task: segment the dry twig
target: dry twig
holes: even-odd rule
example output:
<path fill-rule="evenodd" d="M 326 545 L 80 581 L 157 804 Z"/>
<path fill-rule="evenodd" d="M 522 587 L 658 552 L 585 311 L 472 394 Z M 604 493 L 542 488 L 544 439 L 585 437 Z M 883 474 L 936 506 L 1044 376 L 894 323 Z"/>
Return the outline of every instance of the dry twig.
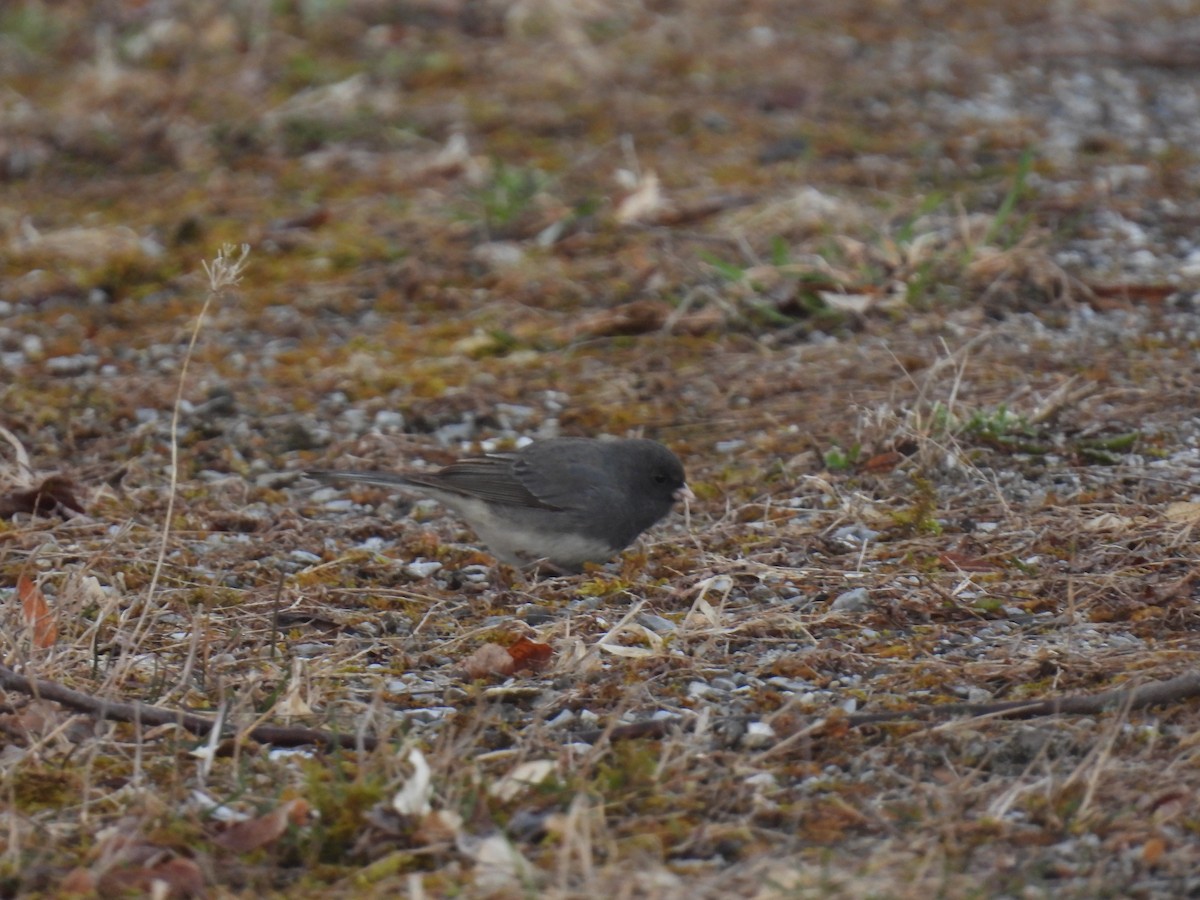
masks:
<path fill-rule="evenodd" d="M 939 720 L 960 716 L 1011 718 L 1029 718 L 1058 715 L 1099 715 L 1115 709 L 1137 709 L 1181 701 L 1200 695 L 1200 672 L 1190 672 L 1172 679 L 1148 683 L 1132 688 L 1119 688 L 1098 693 L 1033 701 L 1009 701 L 993 703 L 955 703 L 886 712 L 852 714 L 836 720 L 852 727 L 909 720 L 922 721 Z M 661 738 L 677 729 L 688 730 L 692 721 L 679 716 L 631 723 L 607 729 L 598 729 L 577 734 L 574 739 L 585 742 L 592 742 L 606 736 L 613 741 L 643 738 Z"/>
<path fill-rule="evenodd" d="M 140 723 L 144 725 L 176 725 L 193 734 L 207 735 L 217 724 L 217 719 L 179 710 L 174 710 L 138 702 L 115 701 L 90 695 L 50 681 L 20 675 L 7 666 L 0 665 L 0 686 L 45 700 L 50 700 L 100 719 Z M 322 745 L 328 748 L 358 748 L 370 750 L 377 746 L 377 739 L 366 735 L 340 734 L 310 728 L 260 725 L 239 733 L 240 738 L 280 746 Z"/>

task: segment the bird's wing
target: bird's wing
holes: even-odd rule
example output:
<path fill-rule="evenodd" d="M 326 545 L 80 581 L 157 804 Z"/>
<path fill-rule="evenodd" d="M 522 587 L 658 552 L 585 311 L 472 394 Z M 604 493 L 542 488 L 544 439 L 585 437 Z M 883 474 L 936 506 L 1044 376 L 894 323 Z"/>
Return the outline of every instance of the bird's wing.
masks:
<path fill-rule="evenodd" d="M 462 459 L 434 473 L 427 474 L 405 474 L 407 483 L 451 492 L 489 502 L 518 507 L 553 509 L 560 508 L 533 490 L 526 480 L 520 475 L 515 454 L 490 454 L 486 456 Z"/>
<path fill-rule="evenodd" d="M 568 459 L 548 455 L 540 457 L 527 452 L 513 459 L 512 468 L 515 477 L 528 492 L 537 498 L 541 505 L 561 510 L 588 510 L 599 512 L 602 507 L 619 503 L 621 499 L 620 485 L 613 483 L 611 476 L 598 464 L 599 460 L 590 455 Z"/>

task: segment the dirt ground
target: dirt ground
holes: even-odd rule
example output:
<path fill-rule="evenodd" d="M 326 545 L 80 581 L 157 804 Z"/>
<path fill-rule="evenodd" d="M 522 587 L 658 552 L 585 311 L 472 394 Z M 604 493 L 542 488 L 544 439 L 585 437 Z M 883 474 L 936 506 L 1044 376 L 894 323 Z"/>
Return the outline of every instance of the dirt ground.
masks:
<path fill-rule="evenodd" d="M 0 733 L 0 896 L 820 898 L 1146 898 L 1200 896 L 1200 642 L 1193 530 L 1200 518 L 1196 297 L 1200 297 L 1200 7 L 1193 3 L 702 0 L 217 0 L 19 0 L 0 6 Z M 312 467 L 426 468 L 530 438 L 602 434 L 658 438 L 682 457 L 695 497 L 616 560 L 573 577 L 535 578 L 495 565 L 465 525 L 434 503 L 376 487 L 325 487 L 301 474 Z"/>

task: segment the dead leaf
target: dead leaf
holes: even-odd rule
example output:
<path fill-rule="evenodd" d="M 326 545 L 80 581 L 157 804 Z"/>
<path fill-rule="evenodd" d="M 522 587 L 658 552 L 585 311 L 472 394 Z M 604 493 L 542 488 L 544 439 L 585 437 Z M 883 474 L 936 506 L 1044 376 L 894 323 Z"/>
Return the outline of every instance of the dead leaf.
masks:
<path fill-rule="evenodd" d="M 21 740 L 32 740 L 59 727 L 67 716 L 57 704 L 40 701 L 34 701 L 16 713 L 0 715 L 0 732 Z"/>
<path fill-rule="evenodd" d="M 432 772 L 421 750 L 413 748 L 408 755 L 408 762 L 413 766 L 414 772 L 393 798 L 392 805 L 395 812 L 403 816 L 424 816 L 429 814 L 432 808 L 430 800 L 432 796 Z"/>
<path fill-rule="evenodd" d="M 439 844 L 450 844 L 462 833 L 463 825 L 462 817 L 456 812 L 449 810 L 434 810 L 426 815 L 416 827 L 413 832 L 413 839 L 415 846 L 421 847 Z"/>
<path fill-rule="evenodd" d="M 627 619 L 610 630 L 597 642 L 596 647 L 600 650 L 618 657 L 637 659 L 653 658 L 662 654 L 664 646 L 663 638 L 651 629 Z M 616 643 L 621 634 L 626 634 L 635 639 L 642 641 L 650 646 L 634 646 Z"/>
<path fill-rule="evenodd" d="M 274 223 L 270 226 L 272 230 L 304 229 L 313 230 L 320 228 L 329 223 L 332 218 L 332 213 L 328 207 L 317 206 L 305 213 Z"/>
<path fill-rule="evenodd" d="M 301 798 L 296 798 L 282 804 L 270 812 L 256 818 L 233 824 L 213 838 L 213 843 L 225 849 L 239 853 L 248 853 L 274 842 L 283 835 L 289 824 L 303 825 L 308 821 L 310 809 L 309 804 Z"/>
<path fill-rule="evenodd" d="M 296 718 L 304 719 L 312 716 L 313 711 L 306 698 L 306 694 L 308 686 L 301 659 L 293 660 L 291 677 L 285 694 L 275 705 L 273 712 L 285 721 L 289 721 Z"/>
<path fill-rule="evenodd" d="M 26 625 L 32 632 L 33 645 L 39 649 L 48 649 L 56 643 L 58 634 L 56 619 L 43 594 L 37 586 L 22 574 L 18 579 L 17 592 L 22 604 L 23 617 Z"/>
<path fill-rule="evenodd" d="M 828 308 L 837 311 L 860 315 L 864 314 L 877 304 L 879 298 L 873 295 L 864 293 L 846 293 L 831 291 L 817 291 L 818 295 Z"/>
<path fill-rule="evenodd" d="M 1139 525 L 1145 524 L 1147 520 L 1143 517 L 1128 517 L 1110 513 L 1103 513 L 1082 522 L 1081 526 L 1084 530 L 1093 532 L 1124 531 Z M 1188 505 L 1186 504 L 1171 504 L 1174 505 Z"/>
<path fill-rule="evenodd" d="M 622 224 L 649 219 L 662 212 L 666 204 L 657 174 L 649 170 L 638 181 L 633 191 L 620 201 L 616 209 L 615 215 L 616 221 Z"/>
<path fill-rule="evenodd" d="M 463 669 L 466 676 L 471 679 L 480 679 L 498 677 L 506 677 L 518 671 L 536 671 L 543 667 L 552 656 L 553 650 L 549 645 L 538 643 L 522 637 L 507 647 L 494 643 L 483 644 L 462 662 Z"/>
<path fill-rule="evenodd" d="M 673 309 L 665 302 L 653 300 L 635 300 L 585 318 L 570 329 L 572 337 L 596 337 L 619 336 L 645 334 L 663 328 Z"/>
<path fill-rule="evenodd" d="M 1147 284 L 1125 283 L 1103 284 L 1088 283 L 1088 286 L 1096 297 L 1092 304 L 1098 309 L 1105 310 L 1127 308 L 1135 304 L 1141 303 L 1153 307 L 1160 307 L 1172 295 L 1179 292 L 1179 286 L 1164 283 L 1158 284 Z"/>
<path fill-rule="evenodd" d="M 482 645 L 463 661 L 462 666 L 467 677 L 472 680 L 498 676 L 505 677 L 512 674 L 516 669 L 516 663 L 507 648 L 495 643 L 489 643 Z"/>
<path fill-rule="evenodd" d="M 1170 521 L 1188 524 L 1195 524 L 1200 521 L 1200 503 L 1190 502 L 1175 502 L 1168 505 L 1163 515 Z"/>
<path fill-rule="evenodd" d="M 612 655 L 625 658 L 638 659 L 645 659 L 652 658 L 660 654 L 658 651 L 649 648 L 623 645 L 604 642 L 597 643 L 599 649 Z"/>
<path fill-rule="evenodd" d="M 74 493 L 74 483 L 63 475 L 51 475 L 35 488 L 13 491 L 0 497 L 0 518 L 8 518 L 17 513 L 25 513 L 37 516 L 59 515 L 62 519 L 68 519 L 75 515 L 84 513 L 84 508 Z"/>
<path fill-rule="evenodd" d="M 533 867 L 513 843 L 505 836 L 497 833 L 477 841 L 467 842 L 459 841 L 459 850 L 475 862 L 474 876 L 476 888 L 486 895 L 513 892 L 521 886 L 530 884 L 533 873 Z"/>
<path fill-rule="evenodd" d="M 887 472 L 892 470 L 903 461 L 904 456 L 898 452 L 893 450 L 877 454 L 871 457 L 864 462 L 862 467 L 865 471 L 872 472 Z"/>
<path fill-rule="evenodd" d="M 554 653 L 551 645 L 535 642 L 523 636 L 506 649 L 514 663 L 514 671 L 537 671 L 544 667 Z"/>
<path fill-rule="evenodd" d="M 1166 845 L 1164 840 L 1160 837 L 1152 837 L 1145 842 L 1142 849 L 1142 859 L 1145 864 L 1149 866 L 1155 866 L 1160 862 L 1166 850 Z"/>
<path fill-rule="evenodd" d="M 490 795 L 504 802 L 508 802 L 544 782 L 556 769 L 557 765 L 555 761 L 547 759 L 529 760 L 519 764 L 513 769 L 491 785 L 487 791 Z"/>
<path fill-rule="evenodd" d="M 1190 808 L 1191 795 L 1186 790 L 1172 789 L 1153 797 L 1147 798 L 1141 807 L 1152 812 L 1157 823 L 1161 824 L 1166 819 L 1173 819 L 1183 811 Z"/>

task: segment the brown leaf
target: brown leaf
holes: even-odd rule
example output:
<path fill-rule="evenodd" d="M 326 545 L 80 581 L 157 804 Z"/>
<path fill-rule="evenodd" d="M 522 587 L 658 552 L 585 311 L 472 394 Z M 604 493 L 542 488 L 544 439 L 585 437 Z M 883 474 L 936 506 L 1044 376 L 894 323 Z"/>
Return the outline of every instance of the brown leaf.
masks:
<path fill-rule="evenodd" d="M 282 804 L 270 812 L 256 818 L 234 824 L 213 838 L 213 843 L 225 849 L 240 853 L 248 853 L 274 842 L 285 833 L 288 824 L 302 824 L 307 821 L 310 807 L 307 802 L 299 797 Z"/>
<path fill-rule="evenodd" d="M 505 647 L 495 643 L 483 644 L 462 662 L 462 668 L 469 679 L 480 679 L 498 676 L 505 677 L 512 674 L 516 668 L 515 660 Z"/>
<path fill-rule="evenodd" d="M 310 229 L 314 230 L 328 224 L 332 217 L 332 213 L 328 207 L 317 206 L 303 214 L 272 224 L 272 228 L 277 230 L 296 229 Z"/>
<path fill-rule="evenodd" d="M 25 741 L 33 740 L 59 727 L 67 716 L 59 705 L 46 702 L 34 701 L 18 712 L 0 715 L 0 733 Z"/>
<path fill-rule="evenodd" d="M 1169 805 L 1181 808 L 1189 808 L 1191 796 L 1187 791 L 1178 789 L 1170 789 L 1154 797 L 1148 798 L 1141 806 L 1157 815 L 1162 808 Z"/>
<path fill-rule="evenodd" d="M 458 814 L 449 810 L 434 810 L 424 816 L 416 826 L 413 832 L 413 839 L 415 846 L 423 847 L 440 844 L 448 844 L 452 845 L 457 836 L 462 832 L 462 820 Z"/>
<path fill-rule="evenodd" d="M 666 302 L 643 299 L 624 304 L 588 317 L 570 329 L 575 337 L 597 337 L 635 335 L 656 331 L 663 326 L 672 312 L 672 308 Z"/>
<path fill-rule="evenodd" d="M 898 452 L 893 450 L 883 452 L 872 456 L 863 463 L 862 467 L 865 471 L 872 472 L 887 472 L 892 470 L 905 458 Z"/>
<path fill-rule="evenodd" d="M 0 518 L 8 518 L 17 513 L 26 513 L 38 516 L 47 516 L 56 514 L 65 519 L 84 512 L 84 508 L 75 495 L 73 481 L 61 475 L 53 475 L 46 478 L 39 486 L 30 489 L 11 492 L 0 497 Z"/>
<path fill-rule="evenodd" d="M 467 678 L 480 679 L 496 677 L 506 677 L 520 670 L 536 671 L 543 667 L 553 654 L 550 645 L 538 643 L 522 637 L 508 647 L 493 643 L 484 644 L 463 661 L 462 668 Z"/>
<path fill-rule="evenodd" d="M 1145 864 L 1149 866 L 1155 866 L 1160 862 L 1166 850 L 1166 845 L 1164 840 L 1160 837 L 1155 836 L 1147 840 L 1143 846 L 1142 851 L 1142 859 Z"/>
<path fill-rule="evenodd" d="M 532 641 L 527 638 L 522 637 L 506 649 L 513 660 L 515 671 L 525 670 L 537 671 L 544 667 L 551 657 L 553 652 L 550 645 Z"/>
<path fill-rule="evenodd" d="M 57 627 L 56 618 L 38 587 L 22 574 L 18 579 L 17 592 L 21 601 L 24 620 L 32 633 L 34 646 L 39 649 L 46 649 L 53 646 L 57 640 Z"/>
<path fill-rule="evenodd" d="M 1161 307 L 1171 295 L 1179 292 L 1179 286 L 1164 283 L 1156 284 L 1116 283 L 1112 284 L 1088 284 L 1096 298 L 1092 305 L 1101 310 L 1126 308 L 1139 303 L 1154 307 Z"/>

